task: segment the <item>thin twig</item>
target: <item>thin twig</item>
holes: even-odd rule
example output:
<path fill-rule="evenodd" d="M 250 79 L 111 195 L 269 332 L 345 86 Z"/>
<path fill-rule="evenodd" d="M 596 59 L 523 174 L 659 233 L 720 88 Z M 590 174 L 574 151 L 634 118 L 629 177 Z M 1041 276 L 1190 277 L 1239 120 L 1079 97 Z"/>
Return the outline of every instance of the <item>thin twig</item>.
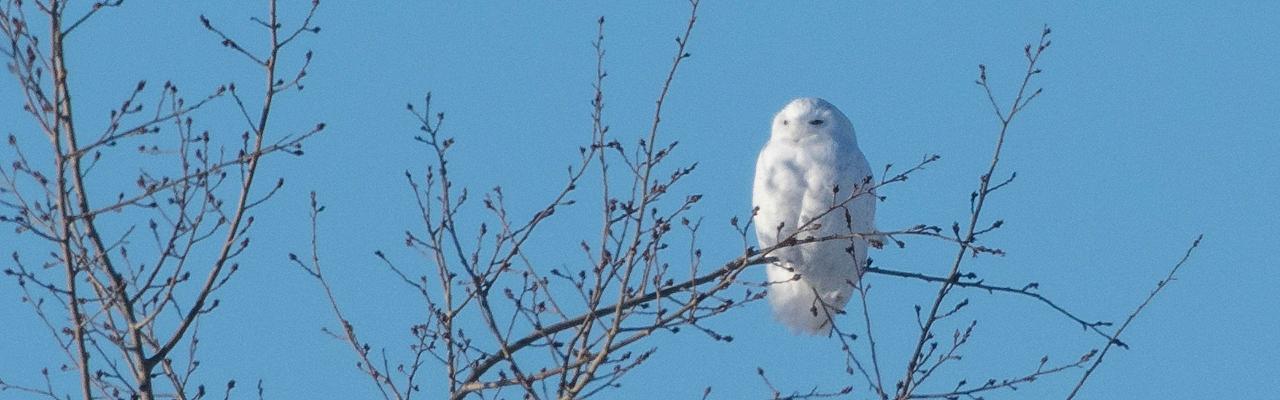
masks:
<path fill-rule="evenodd" d="M 1168 284 L 1175 280 L 1176 274 L 1189 258 L 1200 244 L 1204 235 L 1200 234 L 1187 249 L 1182 257 L 1170 270 L 1164 279 L 1157 282 L 1156 286 L 1135 310 L 1130 313 L 1114 334 L 1114 339 L 1108 341 L 1094 361 L 1077 382 L 1066 399 L 1070 400 L 1074 398 L 1089 378 L 1102 362 L 1111 348 L 1120 344 L 1119 337 L 1137 317 Z"/>

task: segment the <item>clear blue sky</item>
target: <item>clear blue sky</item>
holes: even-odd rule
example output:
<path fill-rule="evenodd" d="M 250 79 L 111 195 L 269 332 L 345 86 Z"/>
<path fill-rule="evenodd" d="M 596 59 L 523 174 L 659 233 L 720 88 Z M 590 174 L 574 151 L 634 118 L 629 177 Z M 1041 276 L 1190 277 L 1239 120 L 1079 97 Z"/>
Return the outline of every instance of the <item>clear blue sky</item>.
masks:
<path fill-rule="evenodd" d="M 1019 179 L 990 202 L 988 217 L 1005 219 L 1006 227 L 986 239 L 1010 254 L 969 264 L 993 282 L 1041 282 L 1042 292 L 1091 319 L 1119 320 L 1141 300 L 1199 232 L 1206 240 L 1182 275 L 1128 332 L 1131 350 L 1113 352 L 1084 393 L 1084 398 L 1273 398 L 1280 317 L 1280 268 L 1274 260 L 1280 185 L 1280 3 L 1101 2 L 1075 7 L 1019 2 L 1015 5 L 818 2 L 709 2 L 705 3 L 691 42 L 691 58 L 673 84 L 661 138 L 682 141 L 676 159 L 701 164 L 682 189 L 705 195 L 697 212 L 707 220 L 700 239 L 708 262 L 719 263 L 740 251 L 727 219 L 748 213 L 754 157 L 767 137 L 771 115 L 794 96 L 823 96 L 849 114 L 872 165 L 906 165 L 931 152 L 943 155 L 936 166 L 886 191 L 878 225 L 886 229 L 924 223 L 945 226 L 967 215 L 967 197 L 988 159 L 997 122 L 973 79 L 982 62 L 1005 99 L 1023 68 L 1021 49 L 1048 23 L 1055 33 L 1039 81 L 1046 93 L 1015 123 L 1003 161 Z M 417 229 L 411 193 L 403 183 L 403 170 L 421 171 L 429 155 L 412 141 L 416 126 L 403 107 L 433 90 L 436 108 L 448 113 L 447 133 L 459 139 L 452 166 L 461 182 L 478 191 L 501 185 L 518 212 L 527 215 L 549 196 L 589 136 L 595 19 L 607 16 L 607 120 L 620 140 L 631 141 L 647 128 L 654 100 L 688 10 L 684 2 L 510 4 L 334 1 L 323 4 L 316 19 L 323 33 L 303 40 L 317 53 L 304 91 L 283 96 L 273 123 L 291 133 L 324 121 L 330 126 L 302 158 L 278 157 L 265 162 L 265 177 L 287 176 L 286 191 L 257 214 L 260 229 L 233 283 L 219 295 L 224 305 L 201 324 L 203 364 L 199 379 L 216 388 L 227 379 L 264 380 L 269 399 L 339 399 L 377 396 L 348 349 L 319 331 L 334 324 L 317 285 L 287 263 L 286 253 L 306 249 L 306 192 L 317 189 L 328 207 L 320 237 L 337 292 L 366 341 L 400 352 L 420 305 L 371 254 L 377 248 L 404 262 L 419 260 L 400 244 L 404 229 Z M 191 97 L 231 80 L 257 88 L 258 72 L 219 44 L 196 21 L 201 12 L 232 32 L 248 32 L 261 6 L 132 1 L 98 16 L 75 35 L 69 54 L 81 125 L 95 127 L 139 79 L 174 81 Z M 845 375 L 835 340 L 792 336 L 771 320 L 763 303 L 709 323 L 738 339 L 727 345 L 694 333 L 659 336 L 651 365 L 629 375 L 610 399 L 697 398 L 708 384 L 717 399 L 764 398 L 770 394 L 754 373 L 763 366 L 783 389 L 834 388 L 862 382 Z M 973 292 L 967 317 L 981 320 L 963 364 L 935 384 L 1009 376 L 1033 369 L 1041 356 L 1068 361 L 1103 342 L 1025 299 Z M 0 282 L 0 378 L 37 383 L 39 367 L 63 362 L 9 279 Z M 887 366 L 896 376 L 916 332 L 911 308 L 936 289 L 921 283 L 874 277 L 871 304 Z M 553 225 L 534 245 L 534 258 L 545 265 L 574 265 L 577 239 L 594 233 L 585 212 Z M 872 254 L 885 266 L 942 274 L 951 248 L 917 239 L 906 248 Z M 16 87 L 7 76 L 0 90 L 0 129 L 38 140 L 19 108 Z M 1065 395 L 1078 374 L 1072 372 L 987 398 L 1052 398 Z M 219 135 L 237 136 L 241 128 L 228 101 L 196 121 Z M 0 236 L 3 253 L 28 245 L 6 229 Z M 286 2 L 284 15 L 300 16 L 302 2 Z"/>

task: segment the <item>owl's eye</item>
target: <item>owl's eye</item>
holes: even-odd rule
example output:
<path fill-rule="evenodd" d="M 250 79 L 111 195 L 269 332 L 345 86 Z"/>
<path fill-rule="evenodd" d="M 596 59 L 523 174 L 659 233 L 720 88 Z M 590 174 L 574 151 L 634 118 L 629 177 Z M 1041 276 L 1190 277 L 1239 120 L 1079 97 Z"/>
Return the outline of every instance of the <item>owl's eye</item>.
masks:
<path fill-rule="evenodd" d="M 811 125 L 818 126 L 823 124 L 826 122 L 825 121 L 820 119 L 810 120 L 809 123 Z"/>
<path fill-rule="evenodd" d="M 785 125 L 789 125 L 789 120 L 783 120 L 783 124 Z"/>

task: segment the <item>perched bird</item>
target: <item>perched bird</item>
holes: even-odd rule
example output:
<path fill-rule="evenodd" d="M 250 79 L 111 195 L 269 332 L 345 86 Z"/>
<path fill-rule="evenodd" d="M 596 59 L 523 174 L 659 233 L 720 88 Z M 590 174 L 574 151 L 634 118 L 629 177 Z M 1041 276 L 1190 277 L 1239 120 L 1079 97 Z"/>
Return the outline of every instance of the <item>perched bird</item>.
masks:
<path fill-rule="evenodd" d="M 870 165 L 859 148 L 851 122 L 841 111 L 827 101 L 817 98 L 798 98 L 787 104 L 773 119 L 771 137 L 758 156 L 753 192 L 753 204 L 757 209 L 754 217 L 759 246 L 766 249 L 789 239 L 818 238 L 841 234 L 874 232 L 875 196 L 871 191 L 873 180 Z M 868 244 L 879 246 L 880 241 L 853 238 L 801 244 L 772 251 L 768 255 L 778 260 L 767 266 L 768 294 L 775 318 L 795 332 L 816 335 L 829 333 L 832 326 L 831 320 L 848 302 L 865 266 Z"/>

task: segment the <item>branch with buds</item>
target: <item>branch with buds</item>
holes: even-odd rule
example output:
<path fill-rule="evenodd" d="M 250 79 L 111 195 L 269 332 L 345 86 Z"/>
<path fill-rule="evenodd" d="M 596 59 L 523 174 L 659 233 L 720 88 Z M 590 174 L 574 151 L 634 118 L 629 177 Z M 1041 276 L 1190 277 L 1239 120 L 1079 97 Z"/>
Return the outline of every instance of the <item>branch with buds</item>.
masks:
<path fill-rule="evenodd" d="M 312 53 L 290 81 L 278 79 L 277 62 L 289 43 L 303 33 L 319 32 L 310 22 L 319 3 L 314 3 L 298 29 L 284 29 L 272 0 L 264 28 L 271 46 L 262 53 L 232 47 L 261 65 L 267 82 L 253 117 L 244 105 L 244 95 L 232 82 L 190 102 L 173 82 L 165 82 L 150 104 L 146 81 L 139 81 L 106 119 L 106 129 L 96 134 L 82 134 L 75 123 L 87 118 L 75 114 L 65 44 L 71 33 L 107 9 L 121 6 L 122 1 L 100 1 L 73 20 L 72 5 L 61 1 L 28 3 L 11 0 L 0 8 L 0 31 L 9 42 L 7 55 L 27 112 L 51 147 L 48 151 L 36 151 L 16 135 L 9 135 L 8 146 L 14 161 L 0 169 L 0 222 L 14 225 L 20 234 L 28 233 L 47 247 L 15 252 L 4 274 L 17 280 L 26 301 L 65 353 L 67 369 L 78 374 L 77 398 L 203 398 L 208 391 L 191 379 L 199 366 L 197 355 L 200 320 L 221 304 L 213 297 L 241 267 L 237 261 L 249 245 L 254 218 L 250 213 L 281 190 L 283 178 L 265 191 L 256 184 L 264 156 L 280 153 L 302 155 L 301 144 L 324 129 L 324 123 L 292 134 L 277 135 L 269 117 L 284 89 L 299 89 Z M 237 139 L 198 129 L 196 117 L 229 94 L 239 106 L 247 126 Z M 130 160 L 111 157 L 127 143 L 136 144 L 138 157 L 147 159 L 132 186 L 107 197 L 95 192 L 120 180 L 92 173 L 100 163 L 126 163 Z M 53 398 L 71 397 L 52 385 L 44 369 L 45 387 L 1 383 L 0 390 L 17 390 Z M 50 27 L 46 41 L 30 28 L 37 21 Z M 229 37 L 202 16 L 201 24 L 228 42 Z M 52 162 L 38 163 L 30 158 L 32 153 L 48 154 Z"/>

